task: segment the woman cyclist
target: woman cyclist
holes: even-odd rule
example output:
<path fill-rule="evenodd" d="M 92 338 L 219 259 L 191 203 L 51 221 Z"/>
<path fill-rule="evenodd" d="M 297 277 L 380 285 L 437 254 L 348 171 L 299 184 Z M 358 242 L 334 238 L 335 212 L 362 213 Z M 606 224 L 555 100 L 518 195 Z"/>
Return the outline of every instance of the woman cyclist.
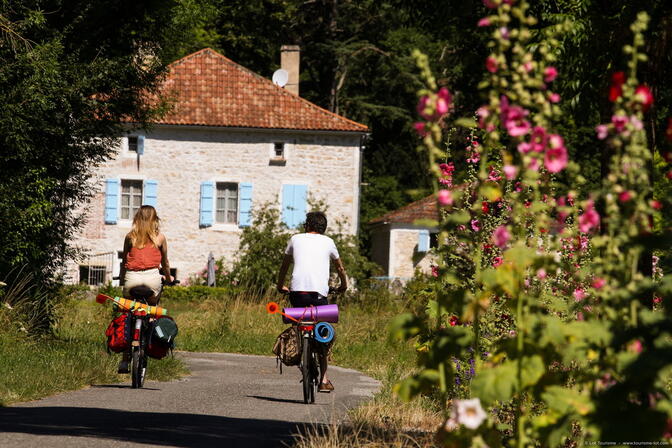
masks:
<path fill-rule="evenodd" d="M 142 285 L 151 289 L 154 293 L 147 301 L 149 305 L 157 305 L 161 294 L 162 286 L 162 272 L 166 285 L 172 282 L 168 257 L 168 250 L 166 237 L 159 230 L 160 220 L 154 207 L 147 205 L 142 205 L 133 218 L 132 230 L 125 236 L 120 275 L 120 282 L 123 289 L 124 298 L 131 298 L 129 292 L 131 288 Z M 129 353 L 124 353 L 118 369 L 119 373 L 129 373 Z"/>

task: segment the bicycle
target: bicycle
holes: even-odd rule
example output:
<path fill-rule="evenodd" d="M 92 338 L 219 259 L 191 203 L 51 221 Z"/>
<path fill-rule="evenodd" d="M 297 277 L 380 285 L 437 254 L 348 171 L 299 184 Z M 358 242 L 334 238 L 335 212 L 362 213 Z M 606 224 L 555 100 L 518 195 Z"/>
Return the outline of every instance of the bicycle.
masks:
<path fill-rule="evenodd" d="M 301 318 L 294 323 L 298 328 L 302 342 L 302 350 L 301 360 L 299 366 L 302 376 L 303 400 L 305 404 L 313 404 L 315 401 L 315 397 L 322 374 L 316 344 L 322 344 L 315 337 L 316 327 L 320 324 L 320 320 L 305 320 Z M 330 287 L 328 296 L 337 291 Z M 310 318 L 313 313 L 306 313 Z"/>
<path fill-rule="evenodd" d="M 143 307 L 131 310 L 131 324 L 132 334 L 130 363 L 131 361 L 131 369 L 132 389 L 143 388 L 146 375 L 148 358 L 146 351 L 149 340 L 148 332 L 151 315 L 147 313 L 147 309 Z M 146 286 L 141 285 L 133 287 L 129 290 L 129 294 L 132 299 L 142 304 L 147 305 L 147 300 L 154 295 L 153 290 Z M 178 279 L 166 284 L 162 279 L 163 286 L 173 286 L 180 283 Z"/>

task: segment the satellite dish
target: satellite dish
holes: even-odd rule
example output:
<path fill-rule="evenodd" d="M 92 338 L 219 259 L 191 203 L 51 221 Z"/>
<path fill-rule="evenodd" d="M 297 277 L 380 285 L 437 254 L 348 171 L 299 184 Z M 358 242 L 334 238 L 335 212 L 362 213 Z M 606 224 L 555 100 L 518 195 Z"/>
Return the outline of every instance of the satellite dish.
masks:
<path fill-rule="evenodd" d="M 278 69 L 273 73 L 272 80 L 274 84 L 280 87 L 284 87 L 287 84 L 289 75 L 287 71 L 283 69 Z"/>

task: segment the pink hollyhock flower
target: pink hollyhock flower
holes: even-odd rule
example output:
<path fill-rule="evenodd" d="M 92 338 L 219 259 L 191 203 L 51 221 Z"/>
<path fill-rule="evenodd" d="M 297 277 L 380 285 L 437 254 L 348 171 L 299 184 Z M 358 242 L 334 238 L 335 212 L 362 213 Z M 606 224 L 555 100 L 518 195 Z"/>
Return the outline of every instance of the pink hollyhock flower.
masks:
<path fill-rule="evenodd" d="M 630 352 L 637 353 L 641 353 L 643 346 L 640 340 L 634 340 L 633 342 L 628 345 L 628 349 Z"/>
<path fill-rule="evenodd" d="M 486 58 L 486 63 L 485 61 L 486 68 L 490 73 L 494 73 L 497 72 L 498 68 L 498 63 L 497 61 L 494 57 L 490 56 Z"/>
<path fill-rule="evenodd" d="M 603 278 L 599 277 L 595 277 L 592 282 L 592 287 L 597 290 L 599 290 L 605 286 L 606 282 L 607 281 Z"/>
<path fill-rule="evenodd" d="M 654 98 L 652 93 L 648 86 L 644 85 L 639 85 L 635 90 L 635 100 L 641 104 L 643 109 L 645 112 L 649 109 L 653 102 Z"/>
<path fill-rule="evenodd" d="M 617 132 L 623 132 L 624 129 L 628 122 L 628 117 L 621 115 L 614 115 L 611 120 L 614 127 Z"/>
<path fill-rule="evenodd" d="M 552 66 L 550 66 L 545 68 L 544 73 L 544 81 L 547 82 L 551 82 L 555 80 L 558 74 L 558 72 L 556 68 Z"/>
<path fill-rule="evenodd" d="M 491 22 L 489 18 L 488 17 L 484 17 L 479 20 L 477 24 L 478 27 L 486 27 L 491 25 Z"/>
<path fill-rule="evenodd" d="M 629 118 L 630 123 L 635 130 L 642 130 L 643 128 L 643 124 L 641 120 L 637 117 L 634 115 Z"/>
<path fill-rule="evenodd" d="M 480 231 L 480 224 L 479 220 L 475 219 L 472 219 L 470 222 L 471 227 L 474 232 L 476 232 Z"/>
<path fill-rule="evenodd" d="M 528 153 L 532 151 L 532 144 L 528 142 L 522 142 L 518 144 L 517 148 L 520 153 L 524 154 Z"/>
<path fill-rule="evenodd" d="M 598 139 L 603 140 L 608 136 L 608 126 L 604 124 L 599 124 L 601 125 L 596 126 L 595 131 L 596 129 L 597 137 Z"/>
<path fill-rule="evenodd" d="M 497 268 L 498 267 L 503 264 L 503 259 L 501 256 L 497 256 L 493 258 L 493 267 Z"/>
<path fill-rule="evenodd" d="M 652 200 L 650 203 L 651 207 L 655 209 L 655 210 L 659 210 L 662 209 L 662 204 L 660 201 L 656 200 Z"/>
<path fill-rule="evenodd" d="M 487 214 L 490 212 L 490 207 L 488 202 L 486 201 L 482 201 L 482 208 L 481 206 L 482 213 Z"/>
<path fill-rule="evenodd" d="M 499 30 L 499 32 L 502 38 L 506 40 L 510 39 L 509 38 L 509 31 L 507 27 L 500 27 Z"/>
<path fill-rule="evenodd" d="M 533 63 L 529 61 L 523 64 L 523 69 L 528 73 L 533 70 Z"/>
<path fill-rule="evenodd" d="M 624 191 L 619 194 L 618 199 L 621 203 L 624 203 L 629 201 L 632 199 L 632 195 L 630 191 Z"/>
<path fill-rule="evenodd" d="M 488 180 L 491 181 L 496 182 L 500 180 L 501 180 L 501 176 L 497 170 L 493 166 L 489 166 L 489 173 Z"/>
<path fill-rule="evenodd" d="M 559 103 L 561 99 L 560 95 L 556 93 L 551 93 L 549 96 L 549 101 L 552 103 Z"/>
<path fill-rule="evenodd" d="M 433 116 L 427 112 L 429 111 L 427 111 L 430 99 L 428 95 L 423 95 L 419 100 L 416 109 L 418 113 L 422 118 L 426 120 L 430 120 Z"/>
<path fill-rule="evenodd" d="M 489 132 L 495 129 L 494 125 L 490 124 L 486 125 L 486 121 L 490 115 L 490 112 L 487 106 L 483 106 L 477 109 L 476 113 L 478 117 L 478 124 L 481 129 L 485 129 Z"/>
<path fill-rule="evenodd" d="M 488 8 L 491 9 L 496 9 L 499 5 L 499 1 L 495 0 L 483 0 L 484 5 Z"/>
<path fill-rule="evenodd" d="M 584 300 L 586 297 L 585 291 L 584 290 L 580 288 L 576 288 L 573 293 L 574 299 L 578 302 Z"/>
<path fill-rule="evenodd" d="M 564 141 L 561 136 L 554 134 L 549 137 L 549 142 L 550 144 L 545 153 L 544 160 L 544 165 L 549 172 L 556 173 L 562 171 L 567 166 L 568 160 L 568 156 L 567 151 L 564 145 Z"/>
<path fill-rule="evenodd" d="M 518 170 L 519 169 L 515 166 L 511 165 L 503 165 L 503 170 L 507 179 L 508 180 L 512 180 L 516 177 Z"/>
<path fill-rule="evenodd" d="M 439 267 L 435 265 L 432 265 L 431 268 L 431 275 L 434 277 L 438 277 L 439 275 Z"/>
<path fill-rule="evenodd" d="M 609 101 L 614 102 L 621 97 L 623 92 L 622 87 L 626 80 L 625 72 L 619 71 L 612 74 L 612 83 L 609 90 Z"/>
<path fill-rule="evenodd" d="M 427 129 L 426 128 L 426 124 L 423 122 L 415 122 L 413 126 L 415 130 L 418 134 L 421 137 L 425 137 L 428 133 Z"/>
<path fill-rule="evenodd" d="M 537 277 L 541 280 L 544 280 L 547 276 L 547 274 L 544 268 L 539 268 L 536 273 Z"/>
<path fill-rule="evenodd" d="M 546 131 L 546 129 L 540 126 L 535 126 L 532 131 L 531 140 L 531 149 L 539 153 L 543 152 L 545 150 L 548 143 L 549 136 Z"/>
<path fill-rule="evenodd" d="M 672 180 L 672 171 L 668 171 L 665 175 L 665 176 L 668 180 Z"/>
<path fill-rule="evenodd" d="M 458 231 L 466 231 L 466 226 L 462 224 L 460 224 L 459 226 L 458 224 L 458 228 L 457 226 Z"/>
<path fill-rule="evenodd" d="M 529 162 L 527 168 L 530 170 L 534 171 L 538 171 L 540 166 L 539 161 L 536 157 L 532 157 Z"/>
<path fill-rule="evenodd" d="M 453 173 L 455 169 L 454 165 L 451 161 L 450 163 L 443 163 L 439 164 L 439 167 L 442 173 L 442 175 L 447 176 L 452 176 Z"/>
<path fill-rule="evenodd" d="M 438 201 L 440 205 L 445 206 L 449 206 L 453 204 L 454 201 L 451 190 L 443 189 L 438 191 Z"/>
<path fill-rule="evenodd" d="M 520 137 L 530 132 L 531 124 L 525 118 L 529 113 L 529 111 L 517 105 L 511 106 L 510 107 L 508 98 L 505 96 L 501 96 L 501 119 L 509 134 L 513 137 Z"/>
<path fill-rule="evenodd" d="M 459 325 L 459 319 L 456 315 L 451 316 L 451 317 L 449 322 L 450 326 L 454 326 Z"/>
<path fill-rule="evenodd" d="M 600 216 L 594 208 L 594 204 L 593 200 L 588 200 L 583 214 L 579 216 L 579 230 L 584 233 L 588 233 L 594 229 L 597 229 L 600 223 Z"/>
<path fill-rule="evenodd" d="M 440 116 L 444 115 L 449 112 L 450 106 L 452 102 L 452 95 L 446 87 L 441 87 L 437 94 L 436 110 L 438 115 Z"/>
<path fill-rule="evenodd" d="M 511 236 L 506 226 L 500 224 L 495 230 L 492 235 L 492 240 L 495 245 L 501 249 L 503 249 L 507 244 L 511 237 Z"/>

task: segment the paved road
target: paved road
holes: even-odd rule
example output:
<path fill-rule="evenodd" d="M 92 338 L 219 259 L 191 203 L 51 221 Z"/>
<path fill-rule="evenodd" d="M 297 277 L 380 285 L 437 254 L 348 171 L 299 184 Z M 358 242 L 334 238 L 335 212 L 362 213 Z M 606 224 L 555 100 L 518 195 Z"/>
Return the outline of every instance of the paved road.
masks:
<path fill-rule="evenodd" d="M 323 424 L 337 421 L 342 418 L 347 410 L 373 394 L 380 386 L 378 382 L 353 370 L 330 367 L 330 376 L 336 388 L 331 394 L 318 394 L 315 405 L 303 405 L 298 368 L 284 368 L 282 376 L 277 371 L 274 358 L 257 356 L 210 353 L 180 353 L 192 372 L 190 376 L 173 382 L 147 382 L 143 390 L 130 389 L 130 380 L 125 384 L 96 385 L 83 390 L 62 394 L 37 401 L 0 409 L 0 447 L 125 447 L 129 446 L 224 447 L 283 447 L 305 423 Z"/>

